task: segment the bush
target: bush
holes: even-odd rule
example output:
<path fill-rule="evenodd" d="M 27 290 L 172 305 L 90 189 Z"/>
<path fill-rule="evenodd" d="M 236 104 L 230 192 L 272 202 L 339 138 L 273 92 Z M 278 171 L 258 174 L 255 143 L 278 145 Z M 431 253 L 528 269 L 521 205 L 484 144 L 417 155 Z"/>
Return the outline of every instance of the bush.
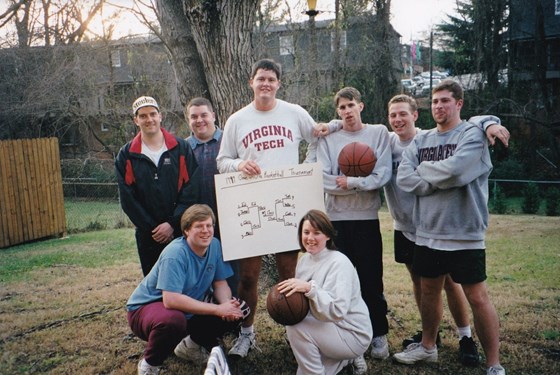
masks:
<path fill-rule="evenodd" d="M 491 211 L 492 213 L 501 214 L 505 214 L 507 211 L 507 205 L 505 193 L 502 190 L 499 185 L 496 184 L 493 190 L 493 195 L 491 207 Z"/>
<path fill-rule="evenodd" d="M 552 188 L 547 192 L 546 199 L 546 215 L 549 216 L 559 216 L 560 214 L 560 190 L 556 188 Z"/>
<path fill-rule="evenodd" d="M 534 214 L 538 212 L 540 205 L 541 199 L 538 186 L 534 183 L 530 183 L 523 189 L 522 194 L 523 198 L 522 209 L 523 212 L 529 214 Z"/>

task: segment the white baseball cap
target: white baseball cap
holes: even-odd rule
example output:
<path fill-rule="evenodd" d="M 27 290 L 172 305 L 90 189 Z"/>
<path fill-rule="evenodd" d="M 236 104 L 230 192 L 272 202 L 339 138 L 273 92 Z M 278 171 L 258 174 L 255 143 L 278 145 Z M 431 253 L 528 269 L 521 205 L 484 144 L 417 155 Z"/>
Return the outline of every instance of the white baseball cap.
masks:
<path fill-rule="evenodd" d="M 136 115 L 137 111 L 141 108 L 143 107 L 150 106 L 155 107 L 159 112 L 159 106 L 157 102 L 153 97 L 146 96 L 142 96 L 138 98 L 137 98 L 132 105 L 133 114 Z"/>

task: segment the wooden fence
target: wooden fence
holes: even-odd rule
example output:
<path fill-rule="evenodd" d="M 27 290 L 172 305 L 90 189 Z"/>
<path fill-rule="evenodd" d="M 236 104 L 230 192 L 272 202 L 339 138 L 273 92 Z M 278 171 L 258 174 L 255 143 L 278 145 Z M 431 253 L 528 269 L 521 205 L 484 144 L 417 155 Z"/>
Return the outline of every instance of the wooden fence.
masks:
<path fill-rule="evenodd" d="M 6 247 L 46 237 L 57 236 L 64 236 L 66 232 L 66 224 L 60 162 L 58 138 L 43 138 L 41 139 L 32 139 L 0 141 L 0 248 Z"/>

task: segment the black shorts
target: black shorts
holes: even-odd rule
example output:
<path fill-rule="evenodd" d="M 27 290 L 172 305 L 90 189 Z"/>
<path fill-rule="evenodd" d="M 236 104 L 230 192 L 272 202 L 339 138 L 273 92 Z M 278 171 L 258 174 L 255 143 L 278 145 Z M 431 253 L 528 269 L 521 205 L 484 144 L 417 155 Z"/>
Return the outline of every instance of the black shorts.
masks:
<path fill-rule="evenodd" d="M 423 246 L 416 246 L 414 251 L 413 272 L 422 277 L 431 278 L 435 278 L 449 273 L 454 282 L 461 284 L 472 284 L 484 281 L 487 277 L 486 273 L 485 254 L 485 249 L 446 251 L 440 250 L 436 250 Z"/>
<path fill-rule="evenodd" d="M 394 255 L 396 263 L 407 264 L 412 264 L 413 262 L 415 243 L 406 238 L 402 231 L 394 230 Z"/>

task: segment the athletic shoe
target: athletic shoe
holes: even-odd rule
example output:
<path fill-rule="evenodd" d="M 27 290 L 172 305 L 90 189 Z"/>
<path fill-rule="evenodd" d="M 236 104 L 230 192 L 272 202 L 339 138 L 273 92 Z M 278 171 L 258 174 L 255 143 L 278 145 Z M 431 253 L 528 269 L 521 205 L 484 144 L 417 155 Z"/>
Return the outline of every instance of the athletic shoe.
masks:
<path fill-rule="evenodd" d="M 415 343 L 421 343 L 422 341 L 422 331 L 417 331 L 417 333 L 410 337 L 403 340 L 402 345 L 403 349 L 406 349 L 410 344 Z M 436 339 L 436 344 L 438 347 L 441 346 L 441 342 L 440 333 L 438 332 Z"/>
<path fill-rule="evenodd" d="M 243 358 L 247 356 L 249 351 L 254 348 L 257 348 L 256 343 L 256 338 L 254 333 L 240 333 L 238 338 L 234 340 L 234 345 L 230 350 L 228 354 L 236 357 Z"/>
<path fill-rule="evenodd" d="M 350 363 L 352 367 L 352 371 L 353 375 L 363 375 L 367 373 L 367 371 L 368 367 L 363 355 L 353 359 L 348 363 Z"/>
<path fill-rule="evenodd" d="M 462 364 L 466 366 L 470 366 L 474 367 L 479 365 L 480 359 L 476 344 L 471 337 L 464 336 L 459 343 L 459 359 Z"/>
<path fill-rule="evenodd" d="M 498 364 L 491 367 L 487 368 L 487 375 L 506 375 L 506 371 L 505 370 L 502 366 Z"/>
<path fill-rule="evenodd" d="M 408 364 L 413 364 L 417 362 L 437 362 L 438 356 L 437 346 L 433 349 L 429 351 L 423 347 L 421 343 L 411 343 L 403 352 L 394 354 L 393 358 L 399 363 Z"/>
<path fill-rule="evenodd" d="M 218 345 L 212 348 L 206 367 L 204 374 L 213 375 L 231 375 L 231 373 L 227 359 L 222 347 Z"/>
<path fill-rule="evenodd" d="M 174 352 L 176 356 L 180 358 L 191 362 L 200 363 L 205 363 L 208 359 L 209 354 L 207 350 L 203 347 L 197 344 L 193 341 L 189 340 L 190 336 L 187 336 L 175 347 Z"/>
<path fill-rule="evenodd" d="M 389 351 L 387 339 L 386 334 L 381 336 L 377 336 L 372 339 L 371 348 L 371 357 L 375 359 L 383 360 L 389 357 Z"/>
<path fill-rule="evenodd" d="M 160 370 L 160 366 L 154 366 L 150 365 L 146 362 L 144 362 L 144 359 L 141 359 L 138 364 L 137 368 L 138 372 L 138 375 L 158 375 Z"/>

